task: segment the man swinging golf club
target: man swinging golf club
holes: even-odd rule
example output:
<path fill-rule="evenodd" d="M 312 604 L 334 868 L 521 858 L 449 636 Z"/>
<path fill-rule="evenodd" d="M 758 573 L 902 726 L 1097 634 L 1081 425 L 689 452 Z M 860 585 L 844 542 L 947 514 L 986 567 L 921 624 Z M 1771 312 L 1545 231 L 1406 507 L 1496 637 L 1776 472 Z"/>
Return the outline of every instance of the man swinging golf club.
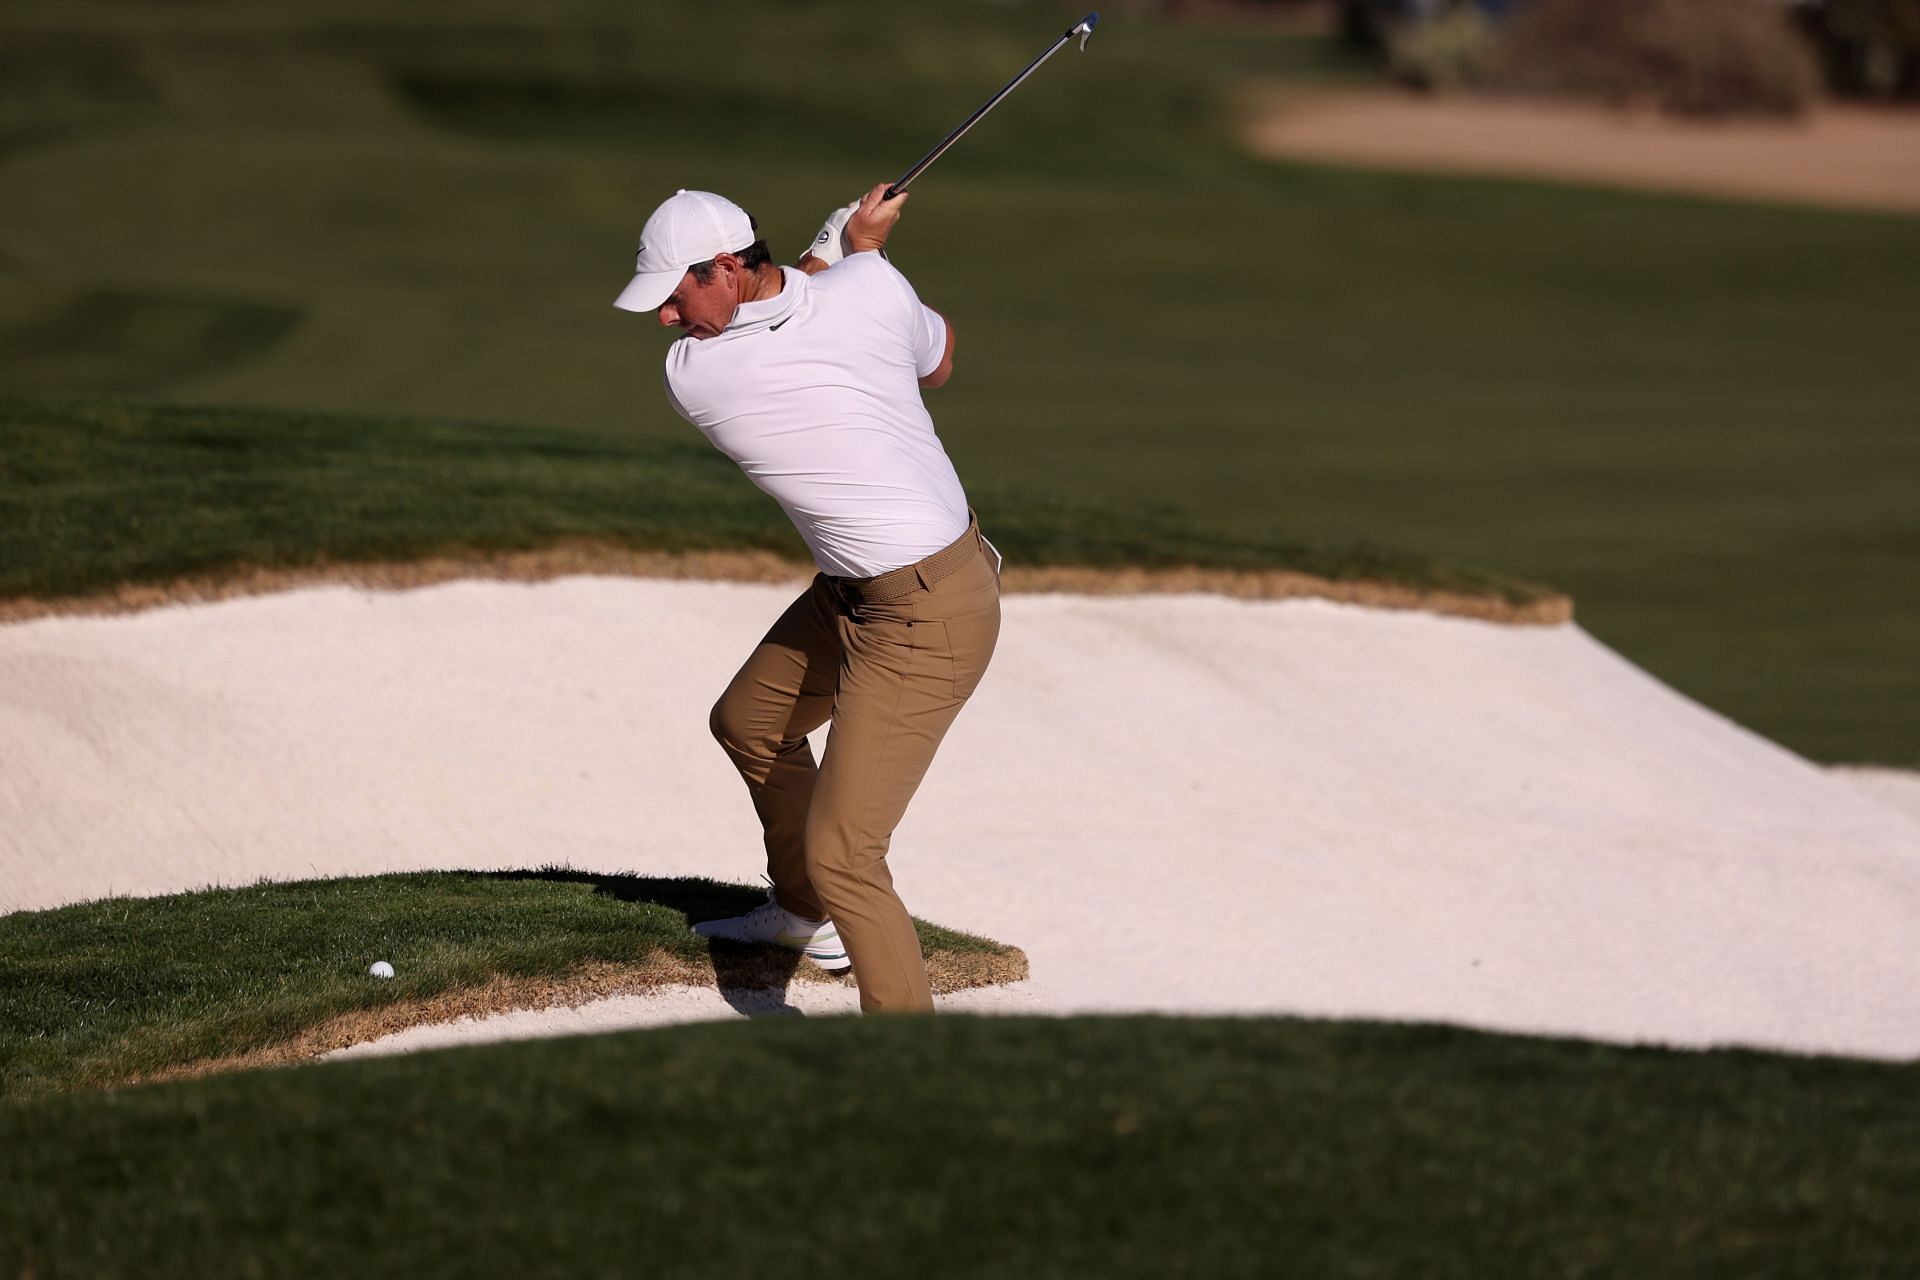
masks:
<path fill-rule="evenodd" d="M 636 273 L 615 304 L 684 331 L 665 356 L 665 385 L 669 403 L 785 509 L 821 570 L 755 647 L 711 711 L 711 730 L 744 779 L 763 829 L 771 889 L 767 903 L 744 916 L 696 925 L 702 935 L 795 948 L 828 969 L 853 968 L 864 1012 L 930 1012 L 933 1003 L 916 933 L 885 864 L 891 838 L 946 732 L 988 668 L 1000 625 L 998 556 L 984 539 L 919 393 L 946 383 L 954 364 L 953 326 L 926 305 L 881 252 L 909 197 L 882 184 L 831 217 L 797 268 L 776 266 L 746 211 L 716 194 L 683 190 L 657 207 L 643 229 Z M 831 733 L 817 766 L 806 735 L 831 720 Z"/>
<path fill-rule="evenodd" d="M 918 391 L 943 385 L 952 373 L 955 342 L 951 323 L 924 304 L 881 251 L 901 215 L 909 185 L 1060 49 L 1077 39 L 1083 52 L 1099 18 L 1092 12 L 1060 36 L 900 177 L 834 212 L 796 268 L 775 267 L 751 217 L 720 195 L 682 190 L 657 208 L 644 227 L 634 278 L 615 303 L 684 330 L 665 358 L 668 401 L 786 510 L 821 570 L 755 648 L 712 710 L 711 731 L 742 774 L 762 825 L 772 886 L 767 903 L 744 916 L 696 925 L 704 935 L 787 946 L 834 970 L 853 967 L 864 1012 L 931 1011 L 931 995 L 915 931 L 885 865 L 891 836 L 946 732 L 986 671 L 999 631 L 999 555 L 983 537 Z M 816 766 L 806 734 L 832 720 L 825 758 Z"/>

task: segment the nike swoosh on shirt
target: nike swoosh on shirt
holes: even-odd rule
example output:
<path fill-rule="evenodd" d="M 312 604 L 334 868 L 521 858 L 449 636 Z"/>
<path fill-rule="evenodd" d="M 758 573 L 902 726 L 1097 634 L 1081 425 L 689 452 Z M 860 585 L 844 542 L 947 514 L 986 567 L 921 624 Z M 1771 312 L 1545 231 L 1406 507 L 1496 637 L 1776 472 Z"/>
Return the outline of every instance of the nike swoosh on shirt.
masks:
<path fill-rule="evenodd" d="M 776 331 L 790 320 L 791 316 L 779 322 L 769 326 L 769 331 Z"/>

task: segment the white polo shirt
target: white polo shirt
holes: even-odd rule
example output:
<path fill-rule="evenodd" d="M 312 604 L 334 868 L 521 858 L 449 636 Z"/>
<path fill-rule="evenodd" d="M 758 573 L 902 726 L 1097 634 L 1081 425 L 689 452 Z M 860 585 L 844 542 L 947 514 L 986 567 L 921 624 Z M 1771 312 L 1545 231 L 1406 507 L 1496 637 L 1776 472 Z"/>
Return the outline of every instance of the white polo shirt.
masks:
<path fill-rule="evenodd" d="M 921 304 L 907 279 L 876 251 L 851 255 L 816 276 L 783 267 L 783 290 L 773 298 L 741 305 L 725 331 L 704 341 L 685 335 L 670 346 L 664 366 L 669 403 L 783 507 L 824 573 L 866 578 L 910 564 L 954 542 L 968 527 L 968 501 L 920 397 L 919 380 L 940 366 L 947 330 L 940 316 Z"/>

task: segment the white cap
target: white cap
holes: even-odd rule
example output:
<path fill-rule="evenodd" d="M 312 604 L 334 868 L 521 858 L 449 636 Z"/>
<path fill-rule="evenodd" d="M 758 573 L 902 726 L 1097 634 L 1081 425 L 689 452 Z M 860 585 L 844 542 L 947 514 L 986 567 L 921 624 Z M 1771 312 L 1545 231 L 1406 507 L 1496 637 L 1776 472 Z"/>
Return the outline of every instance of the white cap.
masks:
<path fill-rule="evenodd" d="M 640 313 L 656 310 L 673 293 L 689 267 L 710 260 L 720 253 L 743 251 L 758 239 L 748 213 L 732 202 L 714 193 L 681 189 L 652 212 L 641 233 L 634 277 L 615 301 L 615 307 Z"/>

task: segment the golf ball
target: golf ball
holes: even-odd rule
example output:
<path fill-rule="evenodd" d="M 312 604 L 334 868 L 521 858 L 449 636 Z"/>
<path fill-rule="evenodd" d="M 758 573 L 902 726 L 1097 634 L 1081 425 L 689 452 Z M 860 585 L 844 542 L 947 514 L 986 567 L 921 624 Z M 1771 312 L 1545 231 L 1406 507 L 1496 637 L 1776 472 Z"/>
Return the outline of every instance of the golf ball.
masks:
<path fill-rule="evenodd" d="M 395 970 L 389 962 L 382 960 L 371 965 L 368 971 L 370 976 L 381 979 L 392 979 L 395 975 Z"/>

